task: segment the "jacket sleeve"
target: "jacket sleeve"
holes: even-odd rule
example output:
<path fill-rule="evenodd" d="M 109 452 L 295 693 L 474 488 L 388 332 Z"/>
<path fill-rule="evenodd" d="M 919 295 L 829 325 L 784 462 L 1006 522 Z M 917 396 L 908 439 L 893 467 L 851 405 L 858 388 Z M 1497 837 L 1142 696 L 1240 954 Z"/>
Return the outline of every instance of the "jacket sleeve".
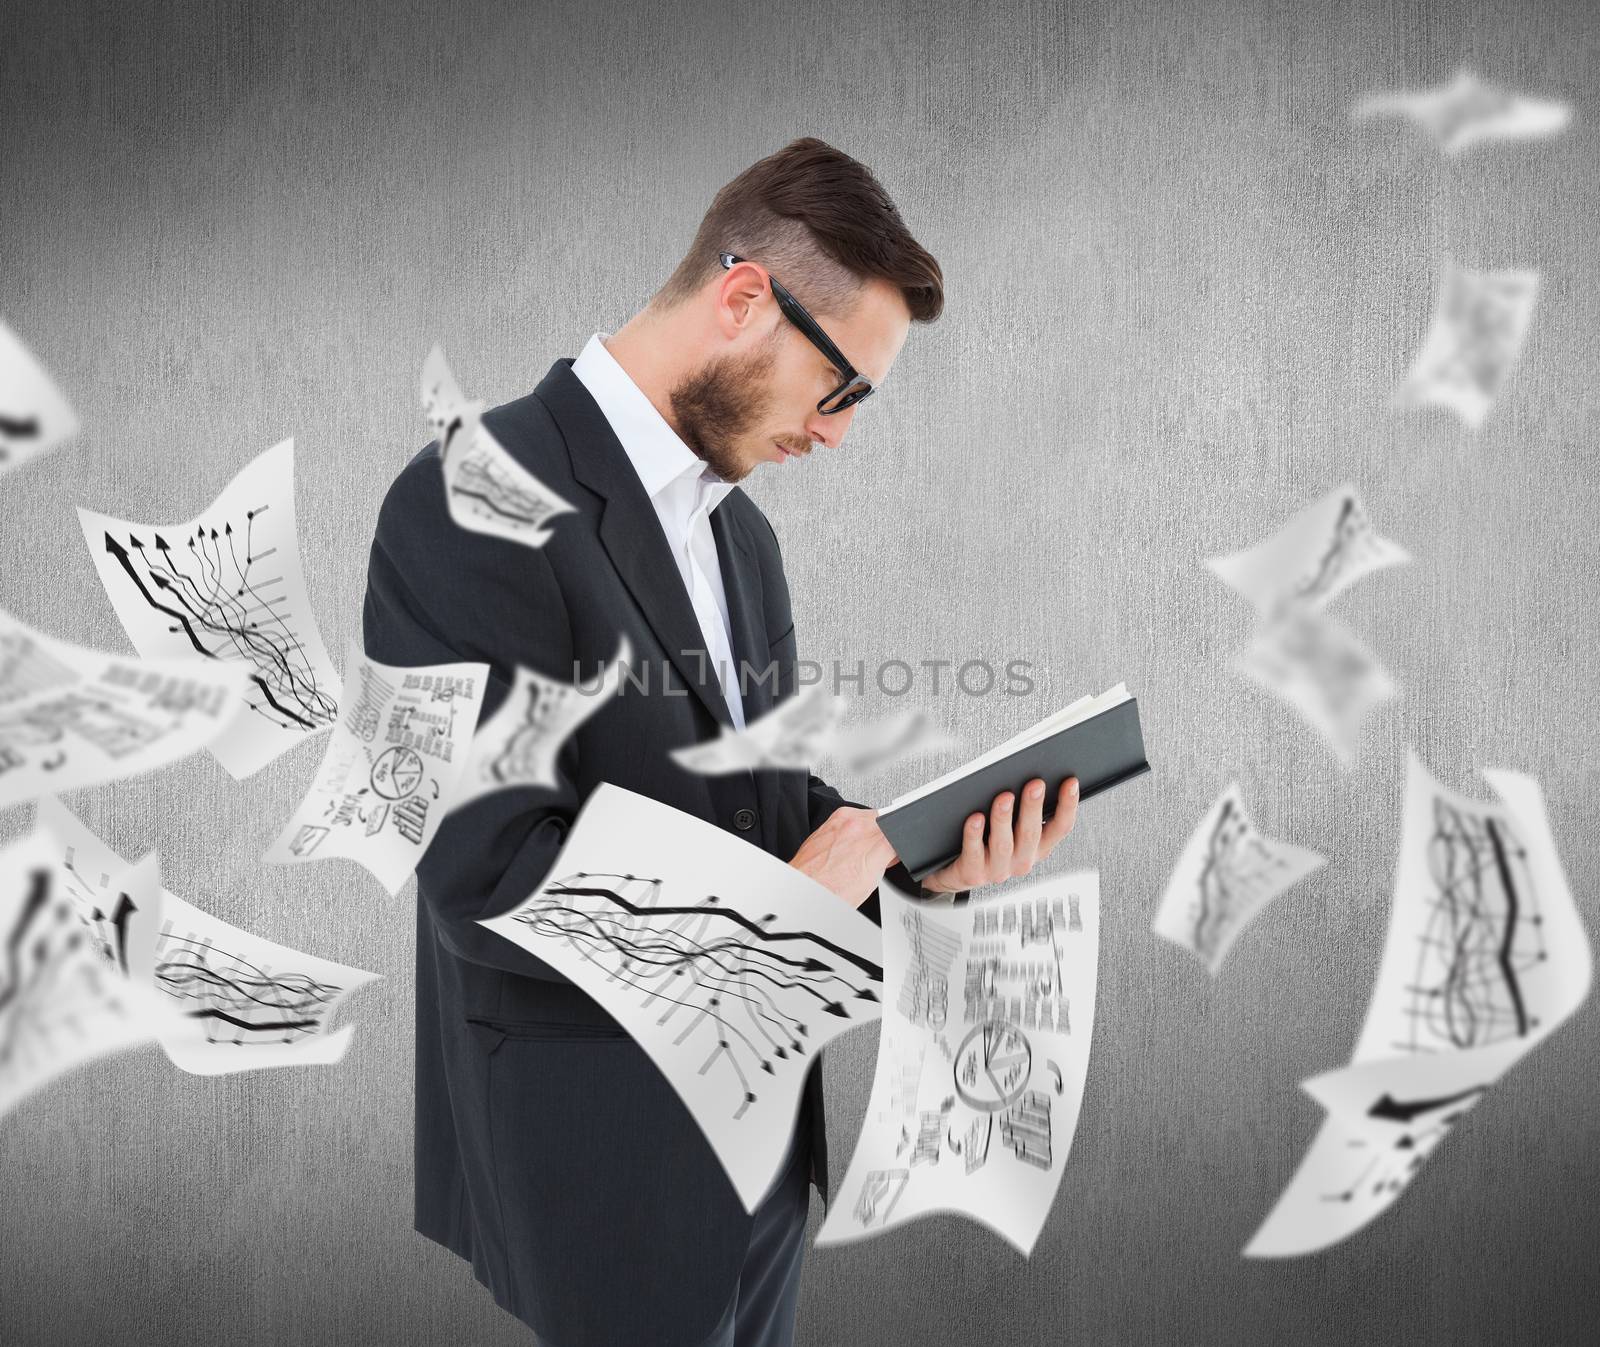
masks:
<path fill-rule="evenodd" d="M 488 663 L 490 672 L 478 724 L 492 716 L 509 693 L 519 663 L 560 681 L 572 682 L 573 650 L 565 603 L 550 562 L 541 550 L 460 529 L 449 516 L 436 449 L 420 454 L 396 479 L 383 503 L 370 553 L 363 616 L 364 648 L 369 657 L 401 667 L 471 660 Z M 557 754 L 555 788 L 521 787 L 492 792 L 446 815 L 416 869 L 419 901 L 425 904 L 442 942 L 458 957 L 516 974 L 556 981 L 567 980 L 543 961 L 476 922 L 516 907 L 544 880 L 578 810 L 575 743 L 569 740 Z"/>
<path fill-rule="evenodd" d="M 808 774 L 808 809 L 810 830 L 814 832 L 833 812 L 842 807 L 866 807 L 844 799 L 836 789 L 814 774 Z M 885 878 L 907 896 L 944 900 L 945 894 L 931 895 L 924 893 L 920 882 L 913 878 L 902 862 L 898 860 L 885 871 Z M 879 889 L 875 889 L 857 910 L 881 927 L 881 905 Z M 966 904 L 970 898 L 970 891 L 959 891 L 949 897 L 954 904 Z"/>

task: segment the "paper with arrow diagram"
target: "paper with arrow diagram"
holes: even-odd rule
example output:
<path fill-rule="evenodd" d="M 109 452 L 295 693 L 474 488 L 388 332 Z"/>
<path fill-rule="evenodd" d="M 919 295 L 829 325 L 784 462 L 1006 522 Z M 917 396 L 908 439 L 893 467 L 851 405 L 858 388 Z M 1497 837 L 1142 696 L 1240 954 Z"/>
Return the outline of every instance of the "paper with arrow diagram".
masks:
<path fill-rule="evenodd" d="M 796 869 L 709 822 L 607 782 L 588 797 L 546 879 L 523 904 L 481 923 L 555 967 L 602 1005 L 662 1070 L 710 1141 L 746 1209 L 753 1211 L 775 1178 L 797 1120 L 805 1077 L 816 1055 L 837 1035 L 881 1015 L 880 931 L 872 922 Z"/>
<path fill-rule="evenodd" d="M 1330 745 L 1346 768 L 1355 761 L 1365 719 L 1377 706 L 1396 695 L 1398 688 L 1373 652 L 1356 635 L 1324 611 L 1346 589 L 1379 570 L 1410 562 L 1409 552 L 1377 532 L 1355 488 L 1346 482 L 1294 514 L 1270 536 L 1242 551 L 1206 559 L 1206 567 L 1253 604 L 1260 620 L 1249 644 L 1236 658 L 1233 667 L 1295 709 Z"/>
<path fill-rule="evenodd" d="M 1496 1081 L 1572 1015 L 1588 995 L 1593 968 L 1589 941 L 1567 883 L 1537 780 L 1519 773 L 1487 769 L 1483 774 L 1500 798 L 1494 805 L 1447 791 L 1412 753 L 1408 760 L 1406 805 L 1392 912 L 1385 950 L 1364 1027 L 1349 1066 L 1309 1079 L 1301 1085 L 1329 1114 L 1294 1177 L 1244 1252 L 1249 1257 L 1282 1257 L 1314 1252 L 1351 1236 L 1396 1201 L 1437 1145 Z"/>
<path fill-rule="evenodd" d="M 1238 782 L 1231 782 L 1198 825 L 1176 863 L 1151 928 L 1160 936 L 1190 950 L 1215 977 L 1233 944 L 1260 911 L 1295 884 L 1327 863 L 1324 857 L 1305 848 L 1264 835 L 1246 811 Z"/>
<path fill-rule="evenodd" d="M 149 1042 L 165 1015 L 159 999 L 105 963 L 91 930 L 78 919 L 52 839 L 37 832 L 0 851 L 0 1119 L 35 1091 L 87 1062 Z M 152 857 L 113 881 L 116 891 L 132 902 L 147 902 L 158 882 Z"/>
<path fill-rule="evenodd" d="M 243 709 L 211 751 L 234 779 L 244 779 L 305 739 L 330 728 L 337 715 L 338 677 L 323 645 L 305 587 L 295 524 L 293 440 L 286 440 L 264 452 L 239 472 L 207 511 L 185 523 L 155 528 L 79 508 L 78 516 L 90 554 L 117 615 L 140 655 L 239 665 L 249 679 Z"/>
<path fill-rule="evenodd" d="M 61 802 L 46 796 L 36 807 L 36 827 L 51 839 L 65 889 L 110 968 L 160 995 L 169 1012 L 157 1028 L 156 1037 L 172 1064 L 192 1074 L 214 1075 L 271 1067 L 337 1063 L 342 1059 L 354 1034 L 351 1026 L 332 1029 L 332 1019 L 350 993 L 376 976 L 254 936 L 194 906 L 156 883 L 143 898 L 117 888 L 116 877 L 128 867 Z"/>
<path fill-rule="evenodd" d="M 483 401 L 465 399 L 439 346 L 433 347 L 425 361 L 420 379 L 424 417 L 439 444 L 448 509 L 454 522 L 462 528 L 539 548 L 553 535 L 548 522 L 576 508 L 544 484 L 513 457 L 482 422 Z"/>
<path fill-rule="evenodd" d="M 1377 532 L 1355 488 L 1347 482 L 1295 513 L 1269 537 L 1241 552 L 1206 559 L 1208 569 L 1250 601 L 1264 620 L 1277 619 L 1293 606 L 1318 611 L 1351 586 L 1377 570 L 1410 562 L 1408 551 Z"/>

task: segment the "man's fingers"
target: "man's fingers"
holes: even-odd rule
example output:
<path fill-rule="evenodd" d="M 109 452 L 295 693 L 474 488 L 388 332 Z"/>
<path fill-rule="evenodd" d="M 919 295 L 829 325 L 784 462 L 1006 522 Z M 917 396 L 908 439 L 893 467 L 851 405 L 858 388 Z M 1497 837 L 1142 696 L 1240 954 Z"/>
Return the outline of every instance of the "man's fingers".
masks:
<path fill-rule="evenodd" d="M 1014 809 L 1014 795 L 1008 791 L 995 796 L 991 809 L 986 872 L 990 882 L 1009 875 L 1014 846 L 1013 841 L 1012 824 Z"/>
<path fill-rule="evenodd" d="M 984 825 L 987 816 L 979 811 L 968 817 L 964 828 L 961 854 L 955 863 L 962 883 L 968 887 L 981 883 L 985 865 Z"/>
<path fill-rule="evenodd" d="M 1040 844 L 1044 786 L 1043 780 L 1037 778 L 1028 782 L 1023 791 L 1021 807 L 1015 832 L 1011 874 L 1016 875 L 1027 874 L 1034 864 Z"/>
<path fill-rule="evenodd" d="M 1056 808 L 1052 818 L 1045 827 L 1041 839 L 1041 853 L 1047 855 L 1070 831 L 1075 822 L 1079 796 L 1077 779 L 1073 777 L 1061 782 Z"/>

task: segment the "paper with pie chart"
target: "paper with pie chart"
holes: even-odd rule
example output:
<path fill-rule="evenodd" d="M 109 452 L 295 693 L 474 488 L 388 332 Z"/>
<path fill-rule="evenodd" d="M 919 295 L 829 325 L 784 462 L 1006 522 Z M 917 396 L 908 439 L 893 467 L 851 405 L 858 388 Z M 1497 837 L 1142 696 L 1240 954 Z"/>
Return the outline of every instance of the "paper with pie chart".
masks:
<path fill-rule="evenodd" d="M 1566 880 L 1538 781 L 1519 773 L 1487 769 L 1483 774 L 1500 798 L 1498 805 L 1475 800 L 1443 788 L 1412 753 L 1408 761 L 1405 815 L 1389 932 L 1367 1018 L 1350 1065 L 1304 1081 L 1302 1086 L 1328 1113 L 1293 1179 L 1243 1253 L 1255 1257 L 1285 1257 L 1315 1252 L 1352 1235 L 1395 1203 L 1441 1141 L 1496 1081 L 1571 1016 L 1587 997 L 1593 972 L 1589 940 Z M 1508 1150 L 1522 1146 L 1525 1137 L 1507 1137 Z"/>
<path fill-rule="evenodd" d="M 1099 879 L 1096 871 L 1077 871 L 955 909 L 910 899 L 887 881 L 880 885 L 886 997 L 876 1072 L 861 1135 L 836 1197 L 815 1241 L 818 1247 L 866 1238 L 936 1211 L 960 1214 L 984 1224 L 1028 1257 L 1054 1202 L 1078 1123 L 1094 1025 L 1099 934 Z"/>
<path fill-rule="evenodd" d="M 353 642 L 348 654 L 339 716 L 311 789 L 262 859 L 269 862 L 299 863 L 335 857 L 350 858 L 368 869 L 393 895 L 410 876 L 454 802 L 464 771 L 488 676 L 488 664 L 475 662 L 410 667 L 385 665 L 368 657 Z"/>

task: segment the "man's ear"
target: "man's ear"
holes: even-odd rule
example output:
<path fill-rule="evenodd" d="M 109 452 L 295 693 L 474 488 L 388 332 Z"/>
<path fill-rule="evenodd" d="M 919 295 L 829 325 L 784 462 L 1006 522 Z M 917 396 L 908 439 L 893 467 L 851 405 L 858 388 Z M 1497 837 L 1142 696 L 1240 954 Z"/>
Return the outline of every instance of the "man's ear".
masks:
<path fill-rule="evenodd" d="M 714 301 L 717 325 L 723 336 L 731 341 L 760 323 L 770 291 L 763 272 L 752 264 L 742 261 L 720 275 L 714 283 Z"/>

